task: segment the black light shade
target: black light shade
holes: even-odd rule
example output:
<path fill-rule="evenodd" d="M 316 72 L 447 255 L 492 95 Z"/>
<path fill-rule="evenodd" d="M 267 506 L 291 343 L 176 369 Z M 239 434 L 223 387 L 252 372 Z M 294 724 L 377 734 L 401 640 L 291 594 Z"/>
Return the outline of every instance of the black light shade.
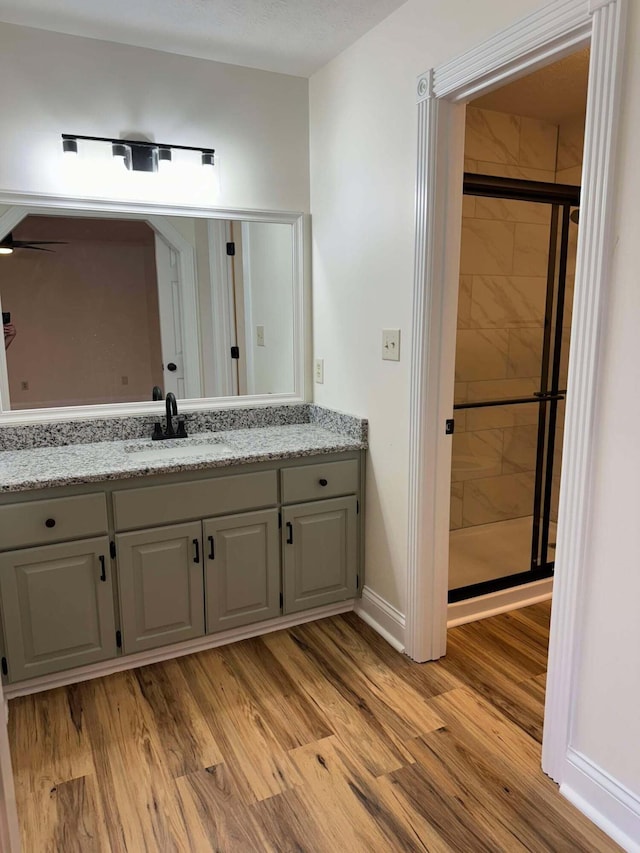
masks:
<path fill-rule="evenodd" d="M 171 162 L 172 158 L 172 150 L 168 147 L 160 147 L 158 150 L 158 157 L 159 161 Z"/>
<path fill-rule="evenodd" d="M 202 165 L 209 166 L 214 166 L 214 152 L 202 152 Z"/>
<path fill-rule="evenodd" d="M 77 140 L 72 138 L 63 138 L 63 152 L 67 153 L 78 154 L 78 149 Z"/>

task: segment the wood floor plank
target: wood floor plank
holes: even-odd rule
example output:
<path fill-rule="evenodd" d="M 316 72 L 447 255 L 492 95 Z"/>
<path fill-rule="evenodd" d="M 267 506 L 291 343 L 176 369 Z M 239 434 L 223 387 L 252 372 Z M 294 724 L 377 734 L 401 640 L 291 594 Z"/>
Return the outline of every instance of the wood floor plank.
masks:
<path fill-rule="evenodd" d="M 325 716 L 320 713 L 316 704 L 305 695 L 261 639 L 257 638 L 230 647 L 228 652 L 235 676 L 242 687 L 250 696 L 276 738 L 284 749 L 289 750 L 329 736 L 333 733 Z"/>
<path fill-rule="evenodd" d="M 179 659 L 133 670 L 142 695 L 148 704 L 157 727 L 162 733 L 161 745 L 172 776 L 176 777 L 222 763 L 223 756 L 207 723 L 194 700 L 182 671 Z"/>
<path fill-rule="evenodd" d="M 308 654 L 310 648 L 298 634 L 279 632 L 262 638 L 265 643 L 282 663 L 291 677 L 299 684 L 300 688 L 331 722 L 331 727 L 345 744 L 352 744 L 357 751 L 361 763 L 374 775 L 380 775 L 402 766 L 412 759 L 406 749 L 397 747 L 389 738 L 360 697 L 352 691 L 345 697 L 339 683 L 334 683 L 332 673 L 328 673 L 318 666 L 312 655 Z"/>
<path fill-rule="evenodd" d="M 254 702 L 235 677 L 228 655 L 218 650 L 211 650 L 184 659 L 182 665 L 188 684 L 211 728 L 226 765 L 234 770 L 230 773 L 238 795 L 247 804 L 284 792 L 299 783 L 299 777 L 285 750 L 281 746 Z"/>
<path fill-rule="evenodd" d="M 219 764 L 178 778 L 175 782 L 177 793 L 189 832 L 189 847 L 195 851 L 235 851 L 239 853 L 253 853 L 264 848 L 263 838 L 247 807 L 236 796 L 225 765 Z"/>

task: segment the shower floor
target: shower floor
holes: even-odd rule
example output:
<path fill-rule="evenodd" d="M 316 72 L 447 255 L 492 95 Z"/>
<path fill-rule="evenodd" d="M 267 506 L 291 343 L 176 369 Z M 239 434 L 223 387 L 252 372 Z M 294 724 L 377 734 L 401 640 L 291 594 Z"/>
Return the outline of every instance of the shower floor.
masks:
<path fill-rule="evenodd" d="M 529 516 L 510 520 L 450 531 L 449 569 L 449 589 L 455 589 L 530 570 L 531 545 L 533 516 Z M 550 523 L 550 542 L 555 542 L 556 532 L 556 523 Z"/>

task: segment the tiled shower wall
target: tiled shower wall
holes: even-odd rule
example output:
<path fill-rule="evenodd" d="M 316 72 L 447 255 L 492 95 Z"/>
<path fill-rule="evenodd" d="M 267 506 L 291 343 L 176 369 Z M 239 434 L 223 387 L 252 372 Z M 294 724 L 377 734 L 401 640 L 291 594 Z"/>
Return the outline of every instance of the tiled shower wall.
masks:
<path fill-rule="evenodd" d="M 527 396 L 538 389 L 545 305 L 550 213 L 548 205 L 483 198 L 464 197 L 456 362 L 456 402 Z M 451 525 L 453 529 L 530 515 L 532 511 L 537 434 L 537 404 L 456 411 L 456 432 L 453 438 Z M 579 161 L 583 150 L 576 132 L 579 123 L 560 126 L 533 119 L 469 107 L 466 114 L 465 171 L 552 182 L 559 167 L 558 181 L 579 183 Z M 570 298 L 565 318 L 567 345 L 570 316 Z M 568 348 L 564 346 L 563 369 L 565 376 Z M 570 258 L 571 290 L 574 265 Z"/>

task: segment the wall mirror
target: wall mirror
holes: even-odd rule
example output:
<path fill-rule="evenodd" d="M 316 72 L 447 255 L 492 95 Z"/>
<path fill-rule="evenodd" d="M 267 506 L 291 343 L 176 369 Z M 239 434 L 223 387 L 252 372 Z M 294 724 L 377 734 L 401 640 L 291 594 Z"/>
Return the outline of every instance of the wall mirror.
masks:
<path fill-rule="evenodd" d="M 0 353 L 0 392 L 4 420 L 97 412 L 131 413 L 148 410 L 156 387 L 165 395 L 171 390 L 187 410 L 218 402 L 303 399 L 303 322 L 302 215 L 248 213 L 153 209 L 102 209 L 21 205 L 0 207 L 0 298 L 6 344 Z"/>

